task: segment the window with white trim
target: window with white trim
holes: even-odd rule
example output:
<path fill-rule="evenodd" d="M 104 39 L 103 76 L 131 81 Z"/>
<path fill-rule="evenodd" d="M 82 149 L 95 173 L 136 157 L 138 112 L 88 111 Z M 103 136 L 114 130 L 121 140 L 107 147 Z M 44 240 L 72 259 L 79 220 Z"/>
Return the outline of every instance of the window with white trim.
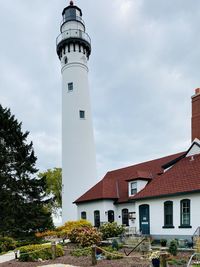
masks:
<path fill-rule="evenodd" d="M 131 195 L 135 195 L 137 192 L 137 182 L 131 182 L 130 187 L 130 193 Z"/>
<path fill-rule="evenodd" d="M 180 227 L 187 228 L 187 227 L 191 227 L 190 224 L 190 200 L 188 199 L 183 199 L 183 201 L 182 199 L 180 203 L 181 213 L 181 223 Z"/>

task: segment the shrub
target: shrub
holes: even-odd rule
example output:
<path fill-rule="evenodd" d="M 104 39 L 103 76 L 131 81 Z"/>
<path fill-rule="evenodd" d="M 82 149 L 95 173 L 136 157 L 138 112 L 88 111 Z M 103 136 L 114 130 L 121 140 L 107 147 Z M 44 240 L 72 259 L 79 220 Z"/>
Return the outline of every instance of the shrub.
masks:
<path fill-rule="evenodd" d="M 178 249 L 177 241 L 176 240 L 172 240 L 170 243 L 169 248 L 169 253 L 174 256 L 178 255 L 177 254 L 177 247 Z"/>
<path fill-rule="evenodd" d="M 36 261 L 39 259 L 45 260 L 52 259 L 52 254 L 51 245 L 47 244 L 49 245 L 32 245 L 26 246 L 19 248 L 20 254 L 19 260 L 23 262 L 30 261 Z M 56 257 L 59 257 L 64 255 L 64 251 L 61 245 L 56 245 Z"/>
<path fill-rule="evenodd" d="M 118 250 L 117 252 L 115 248 L 114 250 L 111 246 L 107 247 L 104 247 L 103 255 L 107 256 L 106 257 L 106 259 L 111 260 L 119 259 L 123 258 L 123 254 L 118 252 Z"/>
<path fill-rule="evenodd" d="M 112 237 L 115 237 L 121 235 L 125 230 L 125 228 L 121 225 L 122 226 L 118 225 L 117 224 L 116 222 L 108 223 L 110 222 L 106 223 L 101 226 L 100 227 L 100 232 L 101 232 L 103 236 L 103 240 L 104 239 Z"/>
<path fill-rule="evenodd" d="M 70 235 L 72 230 L 76 228 L 76 229 L 79 228 L 87 226 L 88 227 L 92 227 L 91 223 L 86 220 L 81 220 L 83 219 L 76 221 L 70 221 L 66 222 L 63 226 L 57 227 L 54 231 L 50 231 L 40 232 L 36 233 L 36 237 L 50 237 L 55 236 L 64 240 L 70 237 L 67 237 Z"/>
<path fill-rule="evenodd" d="M 172 266 L 177 265 L 184 265 L 188 262 L 184 259 L 172 259 L 167 261 L 168 265 L 174 265 Z"/>
<path fill-rule="evenodd" d="M 76 249 L 70 252 L 71 255 L 76 257 L 87 256 L 91 255 L 91 248 L 89 247 L 84 247 L 86 248 Z"/>
<path fill-rule="evenodd" d="M 69 237 L 70 241 L 74 243 L 78 243 L 83 247 L 88 247 L 94 244 L 98 244 L 101 241 L 102 237 L 101 233 L 95 228 L 93 227 L 80 227 L 82 228 L 77 228 L 73 229 L 69 235 Z"/>
<path fill-rule="evenodd" d="M 53 236 L 57 236 L 57 232 L 52 230 L 47 230 L 49 231 L 42 232 L 38 232 L 34 235 L 38 238 L 40 238 L 50 236 L 48 237 Z"/>
<path fill-rule="evenodd" d="M 195 241 L 195 251 L 196 253 L 200 253 L 200 237 L 197 237 Z"/>
<path fill-rule="evenodd" d="M 118 251 L 119 249 L 119 245 L 116 239 L 115 238 L 112 242 L 112 248 Z"/>
<path fill-rule="evenodd" d="M 7 237 L 0 237 L 0 252 L 6 252 L 10 250 L 12 250 L 16 248 L 16 242 L 13 238 Z"/>
<path fill-rule="evenodd" d="M 149 257 L 150 260 L 157 259 L 159 259 L 160 255 L 160 251 L 155 251 L 151 253 Z"/>

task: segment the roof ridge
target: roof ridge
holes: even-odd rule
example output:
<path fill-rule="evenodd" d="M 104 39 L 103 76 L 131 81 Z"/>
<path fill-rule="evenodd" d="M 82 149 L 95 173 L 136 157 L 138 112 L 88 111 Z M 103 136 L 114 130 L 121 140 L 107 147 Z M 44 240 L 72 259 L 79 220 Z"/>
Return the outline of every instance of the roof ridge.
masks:
<path fill-rule="evenodd" d="M 177 152 L 179 153 L 172 154 L 158 158 L 156 158 L 152 160 L 145 161 L 138 163 L 134 164 L 124 167 L 118 169 L 114 169 L 110 171 L 106 172 L 108 173 L 111 173 L 117 171 L 127 169 L 132 167 L 136 167 L 144 164 L 152 163 L 154 161 L 162 160 L 162 159 L 173 156 L 177 155 L 181 154 L 180 155 L 185 153 L 185 151 L 183 152 Z M 103 180 L 105 177 L 104 175 L 104 177 Z"/>

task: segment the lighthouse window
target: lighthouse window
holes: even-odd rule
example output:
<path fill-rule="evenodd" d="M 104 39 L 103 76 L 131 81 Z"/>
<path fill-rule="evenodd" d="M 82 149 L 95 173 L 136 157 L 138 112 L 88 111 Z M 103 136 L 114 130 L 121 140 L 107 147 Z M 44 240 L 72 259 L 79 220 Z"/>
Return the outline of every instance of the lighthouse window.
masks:
<path fill-rule="evenodd" d="M 80 119 L 85 119 L 85 111 L 81 110 L 79 112 Z"/>
<path fill-rule="evenodd" d="M 66 56 L 64 59 L 64 63 L 67 64 L 68 62 L 68 58 Z"/>
<path fill-rule="evenodd" d="M 68 89 L 69 93 L 71 91 L 73 91 L 73 83 L 68 83 Z"/>

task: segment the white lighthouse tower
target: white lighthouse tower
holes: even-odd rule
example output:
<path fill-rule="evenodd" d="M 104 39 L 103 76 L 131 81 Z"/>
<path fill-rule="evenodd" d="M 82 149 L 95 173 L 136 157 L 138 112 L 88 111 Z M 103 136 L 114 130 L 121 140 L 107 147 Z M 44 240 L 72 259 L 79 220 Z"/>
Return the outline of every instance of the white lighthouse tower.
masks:
<path fill-rule="evenodd" d="M 69 6 L 65 7 L 62 13 L 63 18 L 60 29 L 61 33 L 57 38 L 56 43 L 58 56 L 61 62 L 62 84 L 62 182 L 63 186 L 62 199 L 62 218 L 63 222 L 70 220 L 76 220 L 78 216 L 76 205 L 72 203 L 90 188 L 96 181 L 96 160 L 92 121 L 88 79 L 88 62 L 91 51 L 91 43 L 89 35 L 85 32 L 85 24 L 82 18 L 82 12 L 80 8 L 74 5 L 73 1 L 71 1 Z"/>

